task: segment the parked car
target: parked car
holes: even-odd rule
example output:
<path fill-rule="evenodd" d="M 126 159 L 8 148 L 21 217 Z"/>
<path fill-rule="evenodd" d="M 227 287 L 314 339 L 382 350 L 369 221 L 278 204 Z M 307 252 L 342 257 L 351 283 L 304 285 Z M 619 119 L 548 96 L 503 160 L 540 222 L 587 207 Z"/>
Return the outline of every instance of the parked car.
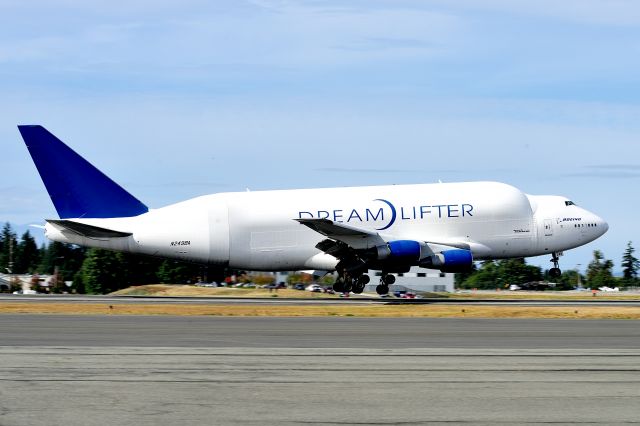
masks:
<path fill-rule="evenodd" d="M 298 290 L 305 290 L 305 285 L 302 283 L 297 283 L 293 285 L 293 289 Z"/>
<path fill-rule="evenodd" d="M 200 282 L 196 284 L 196 286 L 203 287 L 217 287 L 219 286 L 218 283 L 214 282 L 210 283 Z"/>
<path fill-rule="evenodd" d="M 281 283 L 273 283 L 261 286 L 262 288 L 271 289 L 279 289 L 286 288 L 286 284 L 283 282 L 279 282 Z"/>
<path fill-rule="evenodd" d="M 324 291 L 323 287 L 318 284 L 311 284 L 305 288 L 306 291 L 315 292 L 322 292 Z"/>

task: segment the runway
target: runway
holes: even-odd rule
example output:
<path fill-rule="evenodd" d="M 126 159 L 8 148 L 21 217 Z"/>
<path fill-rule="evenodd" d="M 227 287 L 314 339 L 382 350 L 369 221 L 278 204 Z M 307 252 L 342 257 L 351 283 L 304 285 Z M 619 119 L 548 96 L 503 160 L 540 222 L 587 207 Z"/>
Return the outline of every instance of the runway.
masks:
<path fill-rule="evenodd" d="M 640 328 L 637 321 L 565 320 L 499 320 L 412 318 L 384 319 L 356 318 L 283 318 L 130 316 L 0 315 L 0 426 L 43 425 L 304 425 L 533 424 L 640 424 Z"/>
<path fill-rule="evenodd" d="M 14 315 L 1 315 L 2 326 L 0 346 L 51 346 L 74 347 L 82 346 L 103 347 L 117 346 L 198 348 L 202 347 L 293 348 L 355 348 L 378 349 L 421 348 L 512 349 L 640 349 L 640 327 L 637 321 L 603 320 L 458 319 L 424 318 L 374 318 L 316 317 L 310 318 L 228 317 L 129 316 Z"/>

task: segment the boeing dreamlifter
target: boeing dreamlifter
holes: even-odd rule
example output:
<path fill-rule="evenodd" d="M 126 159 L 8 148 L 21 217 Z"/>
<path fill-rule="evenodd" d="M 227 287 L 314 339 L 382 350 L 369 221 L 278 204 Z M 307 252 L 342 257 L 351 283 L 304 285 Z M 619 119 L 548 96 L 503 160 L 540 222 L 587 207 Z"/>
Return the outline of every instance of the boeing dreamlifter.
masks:
<path fill-rule="evenodd" d="M 18 126 L 60 218 L 46 220 L 45 235 L 53 241 L 189 261 L 216 266 L 263 271 L 294 270 L 337 271 L 336 291 L 362 292 L 369 279 L 368 270 L 382 271 L 377 293 L 386 294 L 395 277 L 390 273 L 402 273 L 415 266 L 453 272 L 469 270 L 475 260 L 481 260 L 550 255 L 554 266 L 550 271 L 551 276 L 559 276 L 558 255 L 563 251 L 587 244 L 604 234 L 609 227 L 604 220 L 561 196 L 537 196 L 525 194 L 513 186 L 495 182 L 448 183 L 223 193 L 202 196 L 158 209 L 150 209 L 39 125 Z"/>

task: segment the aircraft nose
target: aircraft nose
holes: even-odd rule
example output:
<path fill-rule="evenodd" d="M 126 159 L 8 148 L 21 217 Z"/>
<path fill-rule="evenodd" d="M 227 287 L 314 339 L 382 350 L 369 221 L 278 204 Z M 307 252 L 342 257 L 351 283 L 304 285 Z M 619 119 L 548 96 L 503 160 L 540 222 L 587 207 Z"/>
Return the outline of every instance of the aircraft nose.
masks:
<path fill-rule="evenodd" d="M 599 228 L 601 228 L 601 230 L 602 234 L 601 235 L 605 233 L 608 231 L 609 227 L 608 223 L 604 220 L 602 218 L 598 217 L 598 219 L 597 223 Z"/>
<path fill-rule="evenodd" d="M 593 217 L 593 221 L 596 223 L 598 232 L 598 236 L 604 235 L 608 230 L 609 229 L 609 225 L 608 224 L 605 220 L 598 216 L 594 214 Z"/>

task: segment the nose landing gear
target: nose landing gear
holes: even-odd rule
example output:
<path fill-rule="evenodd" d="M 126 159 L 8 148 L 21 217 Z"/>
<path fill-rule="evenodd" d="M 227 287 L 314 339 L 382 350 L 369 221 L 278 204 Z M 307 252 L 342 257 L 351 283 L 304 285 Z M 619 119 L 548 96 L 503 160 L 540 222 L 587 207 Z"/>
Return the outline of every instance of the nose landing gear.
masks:
<path fill-rule="evenodd" d="M 559 257 L 558 253 L 554 252 L 552 254 L 552 258 L 550 261 L 553 263 L 554 267 L 549 270 L 549 276 L 553 278 L 559 278 L 562 274 L 562 273 L 559 267 Z"/>

